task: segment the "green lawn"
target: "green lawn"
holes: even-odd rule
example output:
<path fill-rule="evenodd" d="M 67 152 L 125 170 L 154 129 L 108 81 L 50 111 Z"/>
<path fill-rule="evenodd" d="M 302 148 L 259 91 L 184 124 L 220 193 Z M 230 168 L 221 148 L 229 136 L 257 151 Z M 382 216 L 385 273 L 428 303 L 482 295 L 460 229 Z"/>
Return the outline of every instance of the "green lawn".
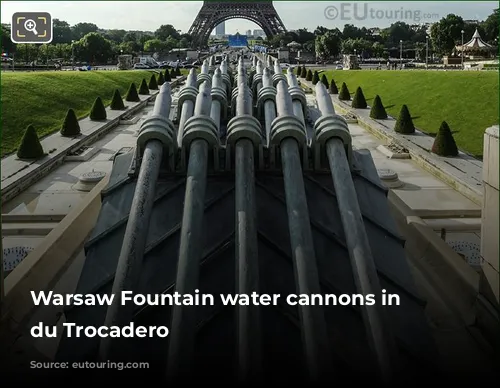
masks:
<path fill-rule="evenodd" d="M 403 104 L 407 105 L 412 115 L 416 127 L 427 133 L 432 134 L 436 133 L 442 121 L 447 121 L 454 134 L 455 139 L 459 148 L 477 157 L 481 157 L 483 153 L 483 137 L 485 129 L 499 122 L 499 76 L 497 71 L 448 71 L 380 71 L 360 70 L 356 71 L 342 70 L 330 70 L 325 72 L 329 81 L 333 77 L 340 91 L 342 82 L 346 83 L 352 96 L 358 86 L 362 87 L 365 96 L 369 105 L 378 93 L 390 116 L 397 117 Z"/>
<path fill-rule="evenodd" d="M 107 106 L 110 102 L 115 89 L 119 89 L 123 98 L 131 82 L 135 82 L 138 89 L 143 77 L 149 82 L 152 73 L 146 70 L 128 71 L 54 72 L 1 72 L 1 109 L 2 117 L 1 138 L 2 144 L 1 153 L 2 157 L 15 151 L 26 128 L 29 124 L 33 124 L 39 136 L 42 137 L 59 130 L 68 108 L 73 108 L 79 118 L 85 117 L 89 112 L 96 97 L 100 96 Z"/>

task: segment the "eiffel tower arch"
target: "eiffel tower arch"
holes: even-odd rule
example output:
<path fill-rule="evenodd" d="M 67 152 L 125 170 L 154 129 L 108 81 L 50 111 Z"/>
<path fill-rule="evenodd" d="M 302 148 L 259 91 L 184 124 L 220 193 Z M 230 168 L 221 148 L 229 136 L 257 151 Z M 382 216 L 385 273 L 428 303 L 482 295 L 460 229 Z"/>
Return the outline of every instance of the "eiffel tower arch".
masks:
<path fill-rule="evenodd" d="M 266 1 L 205 1 L 194 22 L 188 32 L 193 38 L 193 47 L 199 47 L 205 45 L 208 41 L 211 31 L 219 24 L 227 20 L 238 18 L 252 21 L 260 27 L 268 37 L 287 31 L 275 8 L 272 1 L 264 0 Z"/>

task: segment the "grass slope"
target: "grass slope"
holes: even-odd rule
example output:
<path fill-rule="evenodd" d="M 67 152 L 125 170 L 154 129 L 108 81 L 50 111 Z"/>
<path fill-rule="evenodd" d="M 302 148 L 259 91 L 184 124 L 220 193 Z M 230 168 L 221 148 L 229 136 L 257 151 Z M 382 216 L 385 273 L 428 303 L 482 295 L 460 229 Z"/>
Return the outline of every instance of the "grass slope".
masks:
<path fill-rule="evenodd" d="M 483 137 L 485 129 L 499 122 L 499 78 L 497 72 L 451 71 L 367 71 L 331 70 L 325 72 L 329 81 L 333 77 L 339 86 L 344 81 L 350 90 L 354 91 L 358 86 L 362 87 L 367 102 L 371 107 L 375 95 L 379 94 L 389 115 L 396 118 L 403 104 L 407 105 L 412 115 L 415 126 L 419 129 L 429 134 L 436 134 L 442 122 L 446 121 L 449 125 L 459 148 L 477 157 L 481 157 L 483 153 Z"/>
<path fill-rule="evenodd" d="M 2 121 L 1 136 L 2 144 L 1 153 L 2 157 L 16 150 L 26 127 L 31 124 L 35 127 L 40 138 L 59 130 L 68 109 L 73 108 L 79 118 L 85 117 L 89 112 L 96 97 L 100 96 L 106 106 L 110 104 L 115 89 L 118 89 L 124 96 L 131 82 L 135 82 L 138 87 L 143 78 L 149 79 L 151 75 L 149 71 L 137 70 L 139 71 L 106 71 L 84 72 L 29 72 L 18 73 L 6 72 L 1 74 L 1 107 Z"/>

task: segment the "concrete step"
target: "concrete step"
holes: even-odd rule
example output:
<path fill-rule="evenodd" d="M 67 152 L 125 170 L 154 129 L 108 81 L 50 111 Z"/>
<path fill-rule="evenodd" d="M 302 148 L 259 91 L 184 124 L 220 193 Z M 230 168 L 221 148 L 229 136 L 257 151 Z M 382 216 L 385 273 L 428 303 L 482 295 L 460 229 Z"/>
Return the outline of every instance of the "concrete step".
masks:
<path fill-rule="evenodd" d="M 58 224 L 58 222 L 19 222 L 15 223 L 2 223 L 2 236 L 13 236 L 17 235 L 34 236 L 45 236 L 51 232 Z"/>
<path fill-rule="evenodd" d="M 439 231 L 444 228 L 447 232 L 481 232 L 481 218 L 437 218 L 435 219 L 424 219 L 424 222 L 431 228 L 435 231 Z"/>

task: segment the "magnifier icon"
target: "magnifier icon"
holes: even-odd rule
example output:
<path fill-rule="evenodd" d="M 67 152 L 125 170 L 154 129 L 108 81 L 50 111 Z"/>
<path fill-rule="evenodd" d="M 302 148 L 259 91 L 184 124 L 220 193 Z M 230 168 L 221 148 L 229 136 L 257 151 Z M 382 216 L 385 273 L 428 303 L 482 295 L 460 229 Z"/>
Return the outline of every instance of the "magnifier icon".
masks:
<path fill-rule="evenodd" d="M 30 19 L 29 19 L 25 21 L 24 26 L 26 30 L 32 32 L 36 35 L 38 35 L 37 31 L 36 30 L 36 24 L 34 20 Z"/>

